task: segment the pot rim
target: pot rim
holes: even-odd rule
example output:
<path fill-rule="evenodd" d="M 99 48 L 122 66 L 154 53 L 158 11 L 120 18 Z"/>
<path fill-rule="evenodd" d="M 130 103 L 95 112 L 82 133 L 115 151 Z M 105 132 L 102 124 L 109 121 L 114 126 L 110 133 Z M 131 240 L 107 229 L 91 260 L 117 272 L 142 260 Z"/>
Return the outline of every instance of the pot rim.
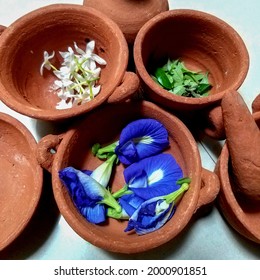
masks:
<path fill-rule="evenodd" d="M 190 105 L 197 106 L 195 105 L 206 106 L 215 103 L 221 100 L 224 94 L 232 89 L 237 90 L 241 86 L 247 75 L 249 68 L 249 55 L 245 44 L 240 35 L 227 23 L 221 19 L 211 14 L 197 10 L 187 9 L 176 9 L 163 12 L 159 14 L 147 22 L 139 31 L 136 37 L 134 45 L 134 58 L 136 67 L 138 74 L 141 78 L 153 92 L 155 94 L 171 102 L 175 102 L 184 105 Z M 225 33 L 230 35 L 230 37 L 233 37 L 236 44 L 241 53 L 244 63 L 241 67 L 240 75 L 237 78 L 236 82 L 228 89 L 224 90 L 202 98 L 193 98 L 180 96 L 172 94 L 169 94 L 169 92 L 153 81 L 146 69 L 143 62 L 142 55 L 142 44 L 145 38 L 147 33 L 157 24 L 161 22 L 170 18 L 177 18 L 180 17 L 187 17 L 195 19 L 203 19 L 212 22 L 218 26 L 224 26 L 221 28 L 225 29 Z"/>
<path fill-rule="evenodd" d="M 15 111 L 27 116 L 38 119 L 54 121 L 57 121 L 77 116 L 82 114 L 88 112 L 106 101 L 116 88 L 122 81 L 127 68 L 129 51 L 124 35 L 116 23 L 101 12 L 98 11 L 93 8 L 89 8 L 78 4 L 52 4 L 37 9 L 30 12 L 21 17 L 11 24 L 0 37 L 0 58 L 2 62 L 2 66 L 3 68 L 3 63 L 8 64 L 6 57 L 7 50 L 10 56 L 13 54 L 9 50 L 10 44 L 7 43 L 13 40 L 12 39 L 16 32 L 20 32 L 29 25 L 31 21 L 47 14 L 56 12 L 61 14 L 67 11 L 75 13 L 84 13 L 88 16 L 95 15 L 98 19 L 106 24 L 113 33 L 120 47 L 118 50 L 120 64 L 118 64 L 118 75 L 113 80 L 114 88 L 104 94 L 100 95 L 91 101 L 79 106 L 68 109 L 59 110 L 54 108 L 52 109 L 46 109 L 38 108 L 34 105 L 21 103 L 15 98 L 10 98 L 10 94 L 8 92 L 8 88 L 1 83 L 1 78 L 3 71 L 0 71 L 0 99 L 9 107 Z M 9 71 L 7 75 L 12 75 Z"/>
<path fill-rule="evenodd" d="M 155 232 L 139 237 L 138 241 L 134 240 L 131 244 L 127 243 L 127 249 L 124 241 L 119 239 L 118 240 L 114 239 L 108 242 L 108 239 L 104 238 L 105 234 L 104 232 L 99 236 L 95 235 L 95 231 L 91 231 L 90 224 L 82 217 L 82 224 L 80 224 L 76 221 L 74 213 L 71 212 L 67 203 L 64 203 L 63 195 L 65 190 L 60 181 L 58 176 L 58 172 L 61 168 L 64 157 L 68 151 L 67 147 L 70 140 L 80 127 L 85 125 L 83 124 L 87 122 L 88 117 L 78 126 L 73 128 L 66 132 L 57 151 L 57 156 L 55 155 L 52 167 L 52 181 L 55 200 L 61 213 L 74 230 L 84 239 L 98 247 L 105 249 L 109 251 L 124 253 L 132 253 L 143 252 L 159 246 L 169 241 L 182 231 L 188 223 L 196 210 L 198 200 L 201 187 L 201 175 L 202 169 L 200 156 L 197 145 L 191 133 L 181 120 L 160 108 L 158 106 L 147 101 L 142 101 L 142 106 L 152 111 L 160 112 L 165 116 L 175 122 L 186 136 L 190 144 L 191 155 L 194 159 L 193 168 L 194 168 L 193 173 L 191 197 L 189 196 L 191 202 L 187 208 L 182 214 L 184 218 L 183 221 L 178 229 L 178 233 L 174 232 L 170 232 L 159 234 L 160 229 Z M 140 242 L 144 237 L 145 243 L 144 241 L 140 247 Z M 62 157 L 62 161 L 58 159 Z M 151 236 L 148 238 L 143 236 Z M 149 238 L 153 236 L 157 238 Z M 111 243 L 114 246 L 111 248 Z"/>

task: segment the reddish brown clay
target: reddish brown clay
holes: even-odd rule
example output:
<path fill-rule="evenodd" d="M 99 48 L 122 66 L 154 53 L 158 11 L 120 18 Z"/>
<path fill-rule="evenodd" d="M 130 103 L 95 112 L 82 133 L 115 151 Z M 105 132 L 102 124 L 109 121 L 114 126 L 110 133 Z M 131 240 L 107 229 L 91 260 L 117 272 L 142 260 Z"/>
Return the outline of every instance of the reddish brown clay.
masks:
<path fill-rule="evenodd" d="M 126 41 L 119 27 L 110 19 L 100 12 L 94 9 L 80 5 L 66 4 L 54 4 L 33 11 L 25 15 L 9 26 L 5 31 L 0 38 L 0 59 L 1 63 L 0 76 L 0 97 L 5 104 L 14 110 L 34 118 L 49 120 L 60 120 L 79 115 L 90 111 L 103 103 L 108 102 L 108 97 L 112 101 L 120 102 L 126 99 L 138 89 L 139 85 L 139 80 L 135 74 L 126 72 L 129 51 Z M 85 50 L 86 41 L 94 39 L 96 43 L 95 53 L 102 57 L 107 61 L 107 65 L 102 69 L 99 83 L 102 87 L 100 93 L 91 101 L 71 109 L 59 110 L 55 108 L 58 98 L 53 92 L 53 83 L 56 77 L 50 72 L 46 72 L 41 76 L 39 70 L 43 60 L 43 55 L 44 49 L 50 53 L 61 51 L 66 51 L 69 46 L 73 46 L 73 42 L 77 42 L 78 46 Z M 111 97 L 115 91 L 116 91 L 116 98 Z"/>
<path fill-rule="evenodd" d="M 229 150 L 226 143 L 223 148 L 216 167 L 216 172 L 218 175 L 220 180 L 221 186 L 220 192 L 218 197 L 218 201 L 221 211 L 225 217 L 232 227 L 242 235 L 247 238 L 255 242 L 260 243 L 260 225 L 259 221 L 260 217 L 260 208 L 259 201 L 249 201 L 245 199 L 244 195 L 241 195 L 235 191 L 238 187 L 234 179 L 234 175 L 231 166 L 231 160 Z M 254 114 L 254 118 L 259 128 L 260 126 L 260 113 Z M 248 148 L 250 147 L 250 143 L 248 143 Z M 251 172 L 248 168 L 246 171 Z"/>
<path fill-rule="evenodd" d="M 169 5 L 167 0 L 111 0 L 84 0 L 83 5 L 94 8 L 102 12 L 108 16 L 118 24 L 124 34 L 126 39 L 129 44 L 133 44 L 136 36 L 141 27 L 150 19 L 156 15 L 162 12 L 169 10 Z"/>
<path fill-rule="evenodd" d="M 54 160 L 51 168 L 49 164 L 43 166 L 52 171 L 52 179 L 54 195 L 61 213 L 70 225 L 81 237 L 95 245 L 109 251 L 125 253 L 134 253 L 146 251 L 159 246 L 172 239 L 184 229 L 198 208 L 213 201 L 216 197 L 219 191 L 219 181 L 217 175 L 202 168 L 199 154 L 196 142 L 190 132 L 182 122 L 174 116 L 164 111 L 155 105 L 146 101 L 140 102 L 132 102 L 121 104 L 116 104 L 103 107 L 98 109 L 87 116 L 80 125 L 70 130 L 62 136 L 62 140 L 54 157 L 49 155 Z M 79 169 L 88 169 L 93 170 L 102 162 L 91 154 L 91 148 L 94 143 L 108 144 L 118 139 L 120 132 L 124 126 L 130 122 L 140 118 L 154 118 L 158 120 L 165 126 L 169 133 L 170 148 L 166 151 L 174 156 L 183 169 L 185 176 L 191 177 L 191 184 L 189 189 L 183 197 L 174 216 L 167 224 L 157 231 L 146 235 L 140 236 L 133 234 L 128 234 L 123 231 L 127 222 L 120 222 L 113 219 L 108 219 L 108 222 L 101 225 L 96 225 L 88 223 L 79 213 L 75 207 L 66 189 L 61 183 L 58 176 L 58 171 L 68 166 L 73 166 Z M 39 151 L 46 157 L 45 151 L 49 151 L 59 140 L 59 136 L 52 136 L 48 135 L 39 142 Z M 113 192 L 124 185 L 123 171 L 123 167 L 120 163 L 117 167 L 111 184 Z"/>
<path fill-rule="evenodd" d="M 36 148 L 36 142 L 25 126 L 15 119 L 5 114 L 0 113 L 0 170 L 0 251 L 9 245 L 24 229 L 34 213 L 40 197 L 42 189 L 42 182 L 43 176 L 42 169 L 38 163 L 35 156 Z"/>
<path fill-rule="evenodd" d="M 236 91 L 232 91 L 223 97 L 221 105 L 223 112 L 223 117 L 227 140 L 226 141 L 229 151 L 232 167 L 232 173 L 237 187 L 235 191 L 239 191 L 248 198 L 260 201 L 260 132 L 258 127 L 246 104 L 240 95 Z"/>
<path fill-rule="evenodd" d="M 260 112 L 260 94 L 258 94 L 256 98 L 254 100 L 252 104 L 252 109 L 253 113 L 258 112 Z"/>
<path fill-rule="evenodd" d="M 223 95 L 233 89 L 238 89 L 246 77 L 249 65 L 249 56 L 245 45 L 241 38 L 235 30 L 225 22 L 215 16 L 202 12 L 193 10 L 177 9 L 162 13 L 149 20 L 140 30 L 136 38 L 134 46 L 134 58 L 137 72 L 141 79 L 144 91 L 148 98 L 156 103 L 187 115 L 194 111 L 195 115 L 205 110 L 204 119 L 210 114 L 212 115 L 208 121 L 216 121 L 210 125 L 214 128 L 210 136 L 214 136 L 223 135 L 223 122 L 218 113 L 220 109 L 217 110 L 217 115 L 213 117 L 214 111 L 214 107 L 219 106 Z M 168 58 L 182 60 L 186 66 L 192 70 L 198 71 L 209 72 L 209 80 L 213 87 L 208 97 L 198 98 L 191 98 L 174 95 L 165 90 L 152 79 L 150 75 L 156 67 L 161 66 L 166 62 Z M 200 123 L 203 119 L 204 118 L 200 118 Z"/>
<path fill-rule="evenodd" d="M 0 26 L 0 36 L 6 28 L 5 26 L 1 25 Z"/>

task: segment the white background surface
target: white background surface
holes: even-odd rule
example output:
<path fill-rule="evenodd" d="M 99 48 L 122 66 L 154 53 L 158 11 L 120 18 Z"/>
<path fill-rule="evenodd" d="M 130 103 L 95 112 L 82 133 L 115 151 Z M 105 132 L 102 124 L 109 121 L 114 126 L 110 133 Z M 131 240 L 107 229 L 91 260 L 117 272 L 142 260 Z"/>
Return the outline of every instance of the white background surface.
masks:
<path fill-rule="evenodd" d="M 217 208 L 201 217 L 194 217 L 185 231 L 178 237 L 168 244 L 150 252 L 131 256 L 110 253 L 93 246 L 79 237 L 59 214 L 52 196 L 50 177 L 46 172 L 43 196 L 36 214 L 22 235 L 6 250 L 0 254 L 0 258 L 7 259 L 83 259 L 169 259 L 198 259 L 260 259 L 260 246 L 245 239 L 236 233 L 224 220 Z M 213 0 L 209 1 L 203 0 L 171 0 L 169 9 L 182 8 L 194 9 L 208 12 L 226 21 L 241 35 L 248 49 L 250 57 L 250 68 L 246 79 L 239 91 L 249 106 L 260 91 L 260 37 L 259 33 L 260 25 L 259 13 L 260 9 L 260 2 L 256 0 L 241 1 L 231 0 Z M 37 8 L 54 3 L 66 3 L 83 4 L 81 0 L 36 0 L 32 1 L 26 0 L 0 0 L 0 24 L 7 26 L 24 14 Z M 34 120 L 14 112 L 0 102 L 0 111 L 7 113 L 15 117 L 25 124 L 37 140 L 58 128 L 49 123 Z M 222 144 L 204 138 L 204 143 L 198 143 L 204 167 L 213 170 Z"/>

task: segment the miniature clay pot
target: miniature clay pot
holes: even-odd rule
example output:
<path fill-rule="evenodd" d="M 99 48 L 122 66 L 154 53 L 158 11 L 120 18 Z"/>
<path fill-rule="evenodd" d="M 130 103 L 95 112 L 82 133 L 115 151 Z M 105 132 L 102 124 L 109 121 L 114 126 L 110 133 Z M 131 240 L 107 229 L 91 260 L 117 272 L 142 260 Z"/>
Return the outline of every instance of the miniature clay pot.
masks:
<path fill-rule="evenodd" d="M 41 166 L 38 163 L 35 156 L 36 150 L 36 142 L 33 137 L 24 125 L 12 117 L 3 113 L 0 113 L 0 155 L 1 153 L 0 162 L 0 233 L 0 251 L 7 247 L 11 242 L 15 240 L 24 229 L 30 220 L 38 204 L 42 189 L 43 174 Z"/>
<path fill-rule="evenodd" d="M 0 36 L 6 28 L 5 26 L 1 25 L 0 26 Z"/>
<path fill-rule="evenodd" d="M 229 151 L 227 145 L 225 144 L 221 152 L 216 168 L 216 173 L 219 177 L 221 186 L 220 192 L 218 197 L 218 201 L 219 207 L 224 216 L 231 226 L 238 232 L 245 237 L 257 243 L 260 243 L 260 226 L 259 222 L 260 216 L 260 207 L 259 202 L 249 201 L 242 195 L 240 195 L 235 191 L 237 187 L 234 180 L 231 167 L 231 163 Z M 260 126 L 260 113 L 255 113 L 254 118 L 259 128 Z"/>
<path fill-rule="evenodd" d="M 84 0 L 83 5 L 94 8 L 102 12 L 108 16 L 117 23 L 120 28 L 125 36 L 126 39 L 129 44 L 133 44 L 136 36 L 141 27 L 149 20 L 156 15 L 162 12 L 169 10 L 169 5 L 167 0 L 111 0 L 101 1 L 103 0 Z"/>
<path fill-rule="evenodd" d="M 90 111 L 105 102 L 111 103 L 124 101 L 138 89 L 139 81 L 135 73 L 126 72 L 129 51 L 126 41 L 119 27 L 110 19 L 102 13 L 91 8 L 80 5 L 66 4 L 54 4 L 33 11 L 20 18 L 8 27 L 0 38 L 0 59 L 1 63 L 0 80 L 0 98 L 5 104 L 14 110 L 31 117 L 46 120 L 61 120 L 76 116 Z M 97 96 L 91 101 L 79 106 L 74 107 L 70 109 L 58 110 L 55 107 L 59 99 L 54 93 L 53 84 L 56 78 L 51 71 L 46 71 L 42 77 L 40 73 L 40 67 L 43 62 L 43 52 L 47 50 L 50 55 L 54 50 L 57 55 L 59 51 L 66 51 L 70 45 L 72 48 L 75 41 L 79 47 L 85 50 L 86 43 L 90 40 L 94 40 L 96 44 L 94 52 L 106 60 L 107 64 L 101 71 L 99 83 L 101 86 L 101 90 Z"/>
<path fill-rule="evenodd" d="M 206 132 L 212 137 L 220 138 L 223 137 L 223 121 L 220 114 L 221 108 L 216 109 L 225 93 L 233 89 L 237 90 L 244 80 L 248 71 L 249 63 L 249 57 L 245 44 L 237 32 L 225 22 L 218 18 L 210 14 L 199 11 L 182 9 L 163 12 L 150 20 L 139 31 L 134 44 L 134 59 L 137 72 L 140 77 L 144 91 L 148 98 L 156 103 L 180 113 L 193 117 L 203 112 L 204 116 L 208 123 Z M 180 59 L 188 69 L 196 71 L 209 72 L 209 82 L 213 86 L 208 97 L 194 98 L 180 96 L 170 93 L 155 82 L 150 76 L 156 68 L 165 64 L 168 58 L 173 59 Z M 203 117 L 199 117 L 199 122 L 203 122 Z"/>
<path fill-rule="evenodd" d="M 217 176 L 213 173 L 201 167 L 201 162 L 199 153 L 196 142 L 191 134 L 184 124 L 176 117 L 164 111 L 154 104 L 146 101 L 138 102 L 133 101 L 122 104 L 115 104 L 99 108 L 88 115 L 82 123 L 66 132 L 64 135 L 48 135 L 41 140 L 38 145 L 38 159 L 41 164 L 52 173 L 52 180 L 54 195 L 60 211 L 71 227 L 83 238 L 94 245 L 109 251 L 125 253 L 134 253 L 146 251 L 159 246 L 172 239 L 184 229 L 197 209 L 213 201 L 217 195 L 219 190 L 219 181 Z M 170 147 L 165 152 L 171 153 L 176 159 L 182 168 L 185 175 L 191 178 L 190 189 L 186 192 L 178 205 L 177 210 L 172 219 L 165 224 L 162 228 L 152 233 L 140 236 L 136 234 L 128 234 L 124 232 L 127 222 L 121 222 L 109 218 L 107 223 L 100 225 L 95 225 L 90 223 L 78 212 L 73 203 L 66 188 L 62 184 L 58 176 L 58 171 L 68 166 L 73 166 L 78 169 L 84 169 L 93 170 L 102 162 L 91 153 L 91 146 L 96 143 L 107 144 L 117 140 L 123 127 L 130 122 L 141 118 L 153 118 L 161 122 L 167 128 L 169 135 Z M 113 192 L 117 190 L 124 185 L 123 168 L 125 167 L 121 164 L 117 166 L 111 184 Z M 57 150 L 56 154 L 49 154 L 51 149 Z"/>

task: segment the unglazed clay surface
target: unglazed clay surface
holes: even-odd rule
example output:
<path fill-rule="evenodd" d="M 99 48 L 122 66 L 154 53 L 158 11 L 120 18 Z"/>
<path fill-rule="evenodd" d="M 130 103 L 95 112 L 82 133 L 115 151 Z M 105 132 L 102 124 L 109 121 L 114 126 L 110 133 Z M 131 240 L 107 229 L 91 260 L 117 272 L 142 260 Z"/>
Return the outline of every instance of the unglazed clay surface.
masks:
<path fill-rule="evenodd" d="M 136 36 L 141 27 L 149 20 L 156 15 L 162 12 L 169 10 L 169 5 L 167 0 L 111 0 L 84 0 L 83 5 L 94 8 L 102 12 L 108 16 L 118 24 L 125 36 L 128 43 L 133 44 Z"/>
<path fill-rule="evenodd" d="M 0 39 L 0 58 L 1 62 L 0 81 L 0 96 L 3 101 L 13 109 L 26 115 L 36 118 L 48 120 L 57 120 L 64 119 L 88 112 L 106 101 L 123 81 L 128 61 L 128 50 L 126 41 L 121 31 L 118 26 L 102 13 L 96 10 L 79 5 L 59 4 L 55 4 L 29 13 L 20 18 L 5 30 Z M 59 51 L 67 51 L 68 47 L 73 47 L 75 41 L 80 48 L 85 49 L 86 43 L 91 40 L 96 42 L 95 53 L 107 61 L 107 65 L 102 69 L 99 82 L 101 89 L 100 93 L 92 100 L 84 105 L 78 106 L 65 110 L 57 110 L 55 106 L 59 100 L 55 93 L 53 88 L 55 77 L 52 73 L 47 71 L 41 76 L 40 71 L 40 67 L 43 61 L 43 52 L 46 51 L 50 54 L 55 51 L 57 55 L 56 61 L 51 61 L 55 65 L 61 65 L 58 55 Z M 132 93 L 138 88 L 139 83 L 133 80 L 130 86 L 137 85 L 130 93 Z M 124 91 L 120 92 L 122 96 L 129 94 L 126 86 Z M 138 80 L 136 76 L 134 80 Z"/>
<path fill-rule="evenodd" d="M 28 223 L 34 212 L 39 200 L 42 188 L 42 170 L 35 157 L 36 143 L 32 136 L 22 124 L 11 117 L 1 113 L 0 116 L 0 198 L 0 251 L 8 245 L 18 236 Z"/>
<path fill-rule="evenodd" d="M 231 160 L 232 168 L 232 177 L 234 178 L 235 186 L 234 191 L 237 191 L 248 198 L 254 200 L 260 200 L 260 132 L 258 127 L 246 104 L 240 94 L 235 91 L 232 91 L 223 96 L 221 105 L 223 112 L 223 117 L 227 140 L 226 141 Z"/>
<path fill-rule="evenodd" d="M 221 187 L 218 199 L 219 204 L 221 211 L 231 226 L 236 230 L 242 235 L 247 238 L 257 243 L 260 243 L 260 226 L 259 222 L 260 216 L 260 210 L 259 201 L 255 201 L 246 199 L 244 193 L 238 193 L 236 189 L 240 188 L 234 178 L 231 162 L 231 155 L 229 151 L 228 146 L 225 144 L 223 148 L 217 164 L 216 171 L 220 179 Z M 260 127 L 260 114 L 256 113 L 254 116 L 257 126 Z M 246 168 L 245 172 L 250 172 L 250 170 Z"/>
<path fill-rule="evenodd" d="M 234 89 L 238 89 L 246 77 L 249 65 L 249 60 L 247 48 L 238 33 L 224 21 L 210 14 L 198 11 L 181 9 L 174 9 L 176 10 L 167 11 L 156 16 L 144 25 L 138 33 L 134 46 L 134 58 L 137 72 L 141 79 L 145 92 L 146 96 L 154 102 L 177 112 L 185 114 L 194 118 L 194 115 L 203 114 L 199 117 L 200 123 L 202 119 L 208 128 L 207 135 L 217 138 L 223 138 L 223 125 L 222 116 L 218 114 L 218 110 L 214 110 L 215 106 L 218 106 L 225 92 Z M 213 87 L 210 91 L 210 96 L 194 98 L 180 96 L 170 93 L 159 85 L 151 78 L 150 74 L 154 72 L 157 67 L 165 64 L 168 58 L 173 59 L 179 59 L 184 62 L 185 66 L 189 69 L 196 71 L 208 72 L 209 81 Z M 205 107 L 206 111 L 202 111 Z M 210 129 L 211 125 L 214 129 Z M 212 124 L 207 124 L 207 121 Z"/>
<path fill-rule="evenodd" d="M 86 240 L 97 246 L 109 251 L 125 253 L 133 253 L 146 251 L 159 246 L 170 240 L 180 233 L 188 223 L 196 210 L 201 206 L 209 203 L 214 200 L 219 190 L 219 183 L 218 179 L 214 173 L 202 169 L 196 143 L 193 137 L 185 126 L 180 120 L 164 111 L 152 103 L 146 102 L 129 102 L 124 104 L 104 107 L 99 109 L 87 116 L 80 126 L 68 131 L 64 136 L 59 146 L 53 161 L 52 171 L 54 195 L 61 213 L 76 232 Z M 161 122 L 167 128 L 169 135 L 170 147 L 165 152 L 171 153 L 176 159 L 182 168 L 185 175 L 191 178 L 191 183 L 189 189 L 182 199 L 173 218 L 167 224 L 157 231 L 146 235 L 140 236 L 133 233 L 128 234 L 123 231 L 126 226 L 126 222 L 120 222 L 116 220 L 109 219 L 107 223 L 100 225 L 94 225 L 87 222 L 79 213 L 73 204 L 66 189 L 61 183 L 58 176 L 58 171 L 68 166 L 72 166 L 78 169 L 84 169 L 93 170 L 102 162 L 91 153 L 91 148 L 93 144 L 98 143 L 105 145 L 113 142 L 117 140 L 121 131 L 125 125 L 132 121 L 141 118 L 153 118 Z M 113 192 L 124 185 L 123 172 L 123 167 L 121 163 L 116 169 L 111 185 Z M 43 139 L 39 144 L 41 151 L 44 146 L 47 151 L 50 148 Z"/>

